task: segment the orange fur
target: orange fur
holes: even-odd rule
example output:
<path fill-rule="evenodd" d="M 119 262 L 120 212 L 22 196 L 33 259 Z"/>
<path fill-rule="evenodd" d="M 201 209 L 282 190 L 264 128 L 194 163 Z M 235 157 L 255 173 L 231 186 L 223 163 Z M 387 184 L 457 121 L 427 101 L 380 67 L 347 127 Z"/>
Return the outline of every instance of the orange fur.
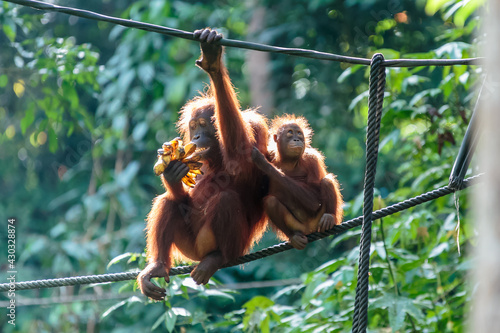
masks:
<path fill-rule="evenodd" d="M 303 230 L 301 225 L 318 226 L 323 214 L 332 215 L 335 219 L 335 223 L 339 224 L 343 219 L 342 200 L 339 184 L 334 175 L 327 172 L 323 154 L 316 149 L 311 147 L 312 131 L 306 119 L 292 115 L 285 115 L 274 119 L 271 125 L 270 134 L 275 135 L 279 144 L 285 129 L 292 125 L 296 125 L 303 131 L 305 148 L 302 154 L 295 159 L 292 163 L 288 157 L 286 161 L 282 161 L 277 143 L 271 149 L 274 157 L 272 161 L 273 166 L 265 165 L 269 162 L 264 161 L 256 162 L 260 167 L 270 178 L 270 191 L 269 196 L 271 204 L 266 207 L 266 212 L 272 221 L 272 225 L 279 238 L 288 240 L 299 231 L 290 225 L 300 226 Z M 287 149 L 285 144 L 282 149 Z M 279 169 L 283 167 L 285 171 Z"/>
<path fill-rule="evenodd" d="M 267 221 L 264 217 L 262 199 L 265 195 L 264 176 L 251 162 L 250 154 L 253 145 L 268 156 L 268 128 L 265 118 L 254 110 L 240 111 L 238 101 L 226 71 L 223 67 L 218 74 L 211 75 L 212 92 L 201 94 L 190 101 L 181 109 L 177 127 L 185 143 L 190 141 L 189 120 L 202 114 L 210 116 L 216 129 L 216 141 L 210 149 L 210 158 L 204 161 L 204 176 L 198 176 L 196 186 L 189 191 L 184 187 L 173 188 L 164 180 L 167 192 L 156 198 L 147 219 L 147 256 L 149 264 L 159 261 L 166 263 L 166 269 L 170 269 L 173 261 L 201 261 L 207 253 L 199 253 L 188 248 L 201 248 L 196 237 L 202 228 L 208 225 L 216 240 L 217 248 L 226 262 L 233 260 L 247 252 L 262 236 L 267 226 Z"/>
<path fill-rule="evenodd" d="M 306 147 L 310 147 L 313 131 L 308 122 L 305 118 L 300 116 L 296 116 L 292 114 L 285 114 L 278 117 L 273 118 L 270 128 L 270 133 L 280 136 L 281 133 L 286 125 L 291 124 L 296 124 L 301 128 L 304 133 Z"/>

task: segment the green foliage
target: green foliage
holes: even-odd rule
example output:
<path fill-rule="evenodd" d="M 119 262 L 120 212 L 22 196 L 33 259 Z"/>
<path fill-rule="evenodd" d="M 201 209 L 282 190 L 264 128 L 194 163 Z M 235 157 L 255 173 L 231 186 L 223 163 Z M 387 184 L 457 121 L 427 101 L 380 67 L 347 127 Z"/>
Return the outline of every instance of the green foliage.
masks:
<path fill-rule="evenodd" d="M 200 47 L 190 41 L 54 14 L 37 12 L 3 2 L 0 7 L 0 187 L 0 215 L 18 218 L 17 263 L 21 280 L 116 272 L 144 267 L 144 219 L 155 195 L 164 191 L 152 171 L 156 150 L 162 142 L 177 136 L 175 124 L 180 106 L 206 87 L 207 76 L 193 65 Z M 357 228 L 329 240 L 314 242 L 301 252 L 293 250 L 238 268 L 223 269 L 214 276 L 224 284 L 285 279 L 282 287 L 233 290 L 221 289 L 212 282 L 207 288 L 195 285 L 187 276 L 174 277 L 167 286 L 160 278 L 157 282 L 168 289 L 167 301 L 152 304 L 139 295 L 135 281 L 23 292 L 20 296 L 32 298 L 113 294 L 117 299 L 36 306 L 19 312 L 17 328 L 7 327 L 3 316 L 0 323 L 8 332 L 141 331 L 348 332 L 352 325 L 360 233 Z M 208 2 L 195 3 L 139 0 L 127 7 L 119 2 L 94 3 L 78 1 L 73 6 L 189 31 L 207 26 L 216 27 L 230 38 L 365 57 L 381 51 L 386 58 L 464 58 L 477 56 L 475 33 L 480 22 L 477 10 L 484 1 L 420 1 L 407 3 L 351 0 L 343 3 L 327 0 L 306 1 Z M 450 196 L 374 222 L 370 277 L 369 330 L 376 332 L 401 331 L 464 332 L 471 294 L 465 282 L 472 261 L 469 252 L 474 243 L 474 231 L 469 219 L 467 193 L 461 193 L 457 204 Z M 471 114 L 482 68 L 474 66 L 388 68 L 376 185 L 377 209 L 445 184 Z M 313 145 L 325 153 L 326 163 L 342 184 L 347 219 L 361 214 L 369 71 L 366 67 L 270 54 L 270 80 L 265 85 L 272 93 L 275 114 L 286 112 L 304 115 L 315 131 Z M 243 106 L 251 104 L 246 50 L 227 49 L 225 59 Z M 252 29 L 251 23 L 258 7 L 266 9 L 262 25 Z M 273 233 L 266 234 L 259 248 L 277 243 Z M 302 282 L 289 285 L 286 279 L 300 277 Z M 6 262 L 6 252 L 0 250 L 0 262 Z"/>

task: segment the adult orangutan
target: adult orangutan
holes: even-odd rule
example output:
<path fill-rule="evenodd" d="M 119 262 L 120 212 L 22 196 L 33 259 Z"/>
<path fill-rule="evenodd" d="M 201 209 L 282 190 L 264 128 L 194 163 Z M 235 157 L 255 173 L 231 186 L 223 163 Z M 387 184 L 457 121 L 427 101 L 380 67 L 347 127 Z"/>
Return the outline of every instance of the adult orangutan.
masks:
<path fill-rule="evenodd" d="M 294 248 L 303 249 L 307 244 L 307 234 L 317 231 L 326 231 L 342 221 L 343 213 L 342 206 L 343 202 L 338 182 L 333 174 L 327 173 L 322 154 L 310 146 L 312 131 L 306 119 L 302 117 L 296 117 L 292 115 L 286 115 L 273 120 L 270 131 L 276 144 L 274 151 L 274 158 L 271 164 L 258 150 L 254 149 L 252 153 L 252 158 L 256 166 L 269 177 L 269 194 L 264 200 L 266 213 L 275 227 L 279 230 L 279 236 L 285 235 Z"/>
<path fill-rule="evenodd" d="M 211 93 L 194 98 L 183 107 L 177 124 L 184 141 L 196 144 L 197 148 L 195 154 L 201 155 L 203 175 L 197 177 L 195 186 L 190 190 L 180 181 L 189 171 L 188 166 L 178 160 L 170 162 L 162 175 L 162 180 L 167 192 L 156 197 L 147 219 L 147 253 L 148 265 L 137 278 L 142 293 L 159 301 L 165 296 L 165 290 L 149 281 L 154 277 L 164 277 L 168 283 L 173 258 L 187 258 L 200 262 L 192 272 L 191 277 L 199 284 L 206 284 L 214 273 L 225 264 L 244 254 L 261 236 L 266 226 L 266 219 L 263 212 L 263 199 L 266 193 L 265 175 L 252 164 L 251 155 L 253 146 L 267 156 L 268 130 L 265 119 L 254 111 L 242 112 L 227 71 L 222 61 L 223 49 L 217 42 L 223 37 L 212 29 L 195 30 L 194 36 L 201 42 L 202 57 L 195 63 L 209 75 L 211 83 Z"/>

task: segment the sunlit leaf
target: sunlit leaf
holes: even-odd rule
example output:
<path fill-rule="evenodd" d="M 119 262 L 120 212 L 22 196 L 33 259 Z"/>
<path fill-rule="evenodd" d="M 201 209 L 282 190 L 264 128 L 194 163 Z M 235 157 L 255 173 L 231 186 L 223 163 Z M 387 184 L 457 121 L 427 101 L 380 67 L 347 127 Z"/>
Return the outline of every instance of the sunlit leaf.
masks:
<path fill-rule="evenodd" d="M 485 0 L 470 0 L 468 1 L 464 1 L 462 6 L 458 9 L 454 17 L 454 22 L 457 26 L 461 28 L 464 27 L 466 21 L 470 16 L 473 13 L 481 6 L 487 1 Z"/>
<path fill-rule="evenodd" d="M 354 109 L 357 105 L 359 103 L 363 101 L 368 98 L 369 94 L 369 91 L 365 91 L 354 98 L 348 108 L 350 111 Z"/>
<path fill-rule="evenodd" d="M 186 317 L 191 316 L 191 314 L 187 309 L 179 307 L 172 307 L 172 309 L 171 309 L 175 315 L 179 316 L 183 316 Z"/>
<path fill-rule="evenodd" d="M 203 293 L 204 295 L 212 297 L 220 297 L 229 299 L 233 301 L 234 301 L 234 296 L 231 295 L 227 293 L 223 292 L 219 290 L 211 289 L 206 289 Z"/>
<path fill-rule="evenodd" d="M 429 258 L 433 258 L 438 256 L 445 251 L 449 250 L 449 244 L 447 243 L 441 243 L 433 249 L 432 250 L 429 255 Z"/>
<path fill-rule="evenodd" d="M 4 74 L 0 75 L 0 88 L 4 88 L 7 85 L 8 81 L 8 76 Z"/>
<path fill-rule="evenodd" d="M 33 105 L 31 105 L 26 111 L 24 116 L 20 124 L 21 130 L 23 135 L 26 134 L 26 131 L 29 126 L 34 122 L 35 118 L 35 110 Z"/>
<path fill-rule="evenodd" d="M 246 308 L 247 310 L 252 311 L 257 308 L 265 309 L 270 307 L 270 306 L 274 305 L 274 302 L 270 299 L 266 297 L 262 296 L 255 296 L 249 301 L 243 304 L 242 308 Z"/>
<path fill-rule="evenodd" d="M 267 314 L 264 319 L 261 321 L 260 325 L 260 329 L 262 333 L 269 333 L 270 331 L 270 318 Z"/>
<path fill-rule="evenodd" d="M 421 310 L 414 305 L 414 301 L 405 297 L 394 295 L 395 294 L 386 293 L 385 295 L 371 303 L 369 307 L 376 308 L 388 309 L 390 326 L 394 332 L 401 330 L 404 326 L 405 318 L 408 313 L 414 318 L 420 321 L 424 319 L 424 317 Z"/>
<path fill-rule="evenodd" d="M 349 67 L 343 71 L 341 75 L 337 78 L 337 82 L 339 83 L 343 83 L 347 77 L 348 78 L 351 75 L 361 69 L 365 67 L 361 65 L 355 65 L 350 67 Z"/>
<path fill-rule="evenodd" d="M 159 327 L 166 319 L 167 315 L 167 313 L 165 312 L 159 317 L 158 318 L 152 326 L 151 329 L 153 331 Z"/>
<path fill-rule="evenodd" d="M 2 26 L 3 31 L 7 37 L 11 42 L 15 42 L 17 28 L 13 20 L 7 17 L 7 18 L 4 19 L 4 23 Z"/>
<path fill-rule="evenodd" d="M 135 254 L 136 253 L 129 252 L 125 252 L 127 253 L 124 253 L 115 257 L 111 260 L 110 261 L 107 266 L 107 269 L 111 268 L 109 267 L 123 260 L 124 259 L 128 258 Z"/>
<path fill-rule="evenodd" d="M 401 57 L 401 55 L 399 51 L 392 49 L 384 48 L 382 49 L 378 49 L 374 52 L 377 53 L 382 53 L 385 59 L 397 59 Z"/>
<path fill-rule="evenodd" d="M 58 141 L 57 136 L 53 128 L 51 127 L 48 128 L 49 144 L 49 150 L 53 153 L 55 153 L 57 151 L 58 145 Z"/>
<path fill-rule="evenodd" d="M 110 315 L 112 312 L 126 304 L 127 304 L 127 300 L 124 300 L 112 306 L 101 315 L 101 319 L 103 319 Z"/>
<path fill-rule="evenodd" d="M 169 331 L 167 332 L 171 332 L 174 330 L 177 319 L 177 315 L 172 309 L 168 309 L 165 314 L 165 321 L 166 329 Z"/>
<path fill-rule="evenodd" d="M 431 16 L 433 15 L 439 10 L 449 3 L 449 0 L 427 0 L 427 2 L 425 8 L 427 15 Z"/>
<path fill-rule="evenodd" d="M 69 100 L 70 102 L 70 106 L 72 109 L 76 109 L 78 107 L 79 103 L 79 98 L 76 91 L 75 87 L 70 84 L 69 82 L 63 80 L 62 85 L 63 96 Z"/>

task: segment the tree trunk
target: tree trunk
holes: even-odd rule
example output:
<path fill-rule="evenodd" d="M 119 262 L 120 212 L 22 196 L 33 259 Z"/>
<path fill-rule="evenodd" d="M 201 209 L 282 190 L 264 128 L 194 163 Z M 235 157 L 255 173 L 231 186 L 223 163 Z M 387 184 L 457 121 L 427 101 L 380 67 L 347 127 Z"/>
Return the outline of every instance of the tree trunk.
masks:
<path fill-rule="evenodd" d="M 246 59 L 250 81 L 250 87 L 251 105 L 260 107 L 259 111 L 263 114 L 269 116 L 274 108 L 272 95 L 268 87 L 269 81 L 270 54 L 268 52 L 248 51 Z M 265 27 L 265 21 L 266 11 L 264 7 L 259 7 L 254 10 L 251 22 L 249 23 L 248 34 L 250 39 Z"/>
<path fill-rule="evenodd" d="M 498 107 L 500 103 L 500 93 L 498 89 L 500 85 L 496 83 L 500 77 L 500 62 L 498 57 L 500 53 L 500 22 L 498 18 L 500 14 L 500 1 L 489 1 L 489 12 L 483 25 L 487 38 L 483 52 L 486 58 L 484 62 L 487 78 L 482 94 L 482 105 L 480 111 L 480 125 L 478 129 L 483 134 L 478 148 L 479 166 L 485 173 L 485 179 L 474 189 L 475 219 L 470 223 L 475 223 L 479 233 L 477 245 L 475 251 L 476 265 L 473 271 L 473 291 L 477 286 L 477 290 L 473 296 L 473 318 L 469 332 L 499 332 L 500 306 L 500 170 L 500 111 Z"/>

